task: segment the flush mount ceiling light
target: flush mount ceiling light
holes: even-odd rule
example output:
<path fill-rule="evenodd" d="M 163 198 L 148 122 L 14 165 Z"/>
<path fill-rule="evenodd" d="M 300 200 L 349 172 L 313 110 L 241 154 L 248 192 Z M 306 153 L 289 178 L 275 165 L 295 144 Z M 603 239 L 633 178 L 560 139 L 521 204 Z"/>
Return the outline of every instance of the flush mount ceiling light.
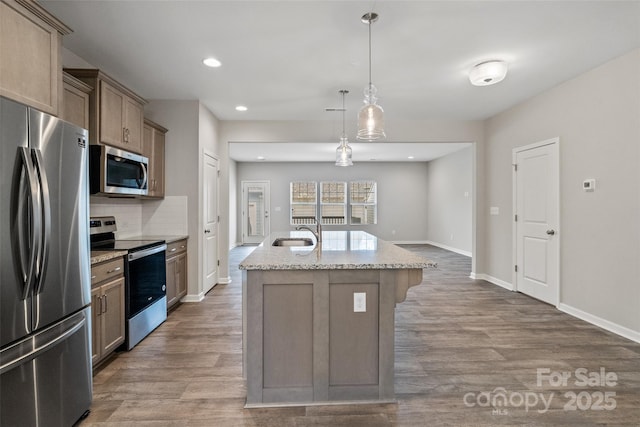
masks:
<path fill-rule="evenodd" d="M 340 143 L 336 151 L 336 161 L 335 165 L 344 167 L 353 165 L 352 158 L 352 149 L 349 145 L 345 130 L 345 114 L 346 110 L 345 105 L 345 96 L 349 91 L 344 89 L 339 91 L 342 96 L 342 108 L 340 109 L 342 112 L 342 134 L 340 139 Z"/>
<path fill-rule="evenodd" d="M 508 66 L 505 61 L 497 60 L 489 60 L 476 65 L 470 70 L 469 77 L 471 83 L 476 86 L 485 86 L 495 84 L 501 81 L 505 78 L 507 72 Z"/>
<path fill-rule="evenodd" d="M 221 66 L 221 62 L 215 58 L 211 57 L 203 59 L 203 64 L 207 66 L 212 68 L 216 68 Z"/>
<path fill-rule="evenodd" d="M 357 139 L 371 141 L 385 138 L 383 110 L 377 103 L 377 90 L 372 83 L 371 72 L 371 24 L 378 20 L 378 14 L 372 12 L 366 14 L 361 17 L 361 21 L 368 25 L 369 43 L 369 81 L 368 85 L 364 90 L 364 105 L 359 112 L 358 117 L 358 126 Z"/>

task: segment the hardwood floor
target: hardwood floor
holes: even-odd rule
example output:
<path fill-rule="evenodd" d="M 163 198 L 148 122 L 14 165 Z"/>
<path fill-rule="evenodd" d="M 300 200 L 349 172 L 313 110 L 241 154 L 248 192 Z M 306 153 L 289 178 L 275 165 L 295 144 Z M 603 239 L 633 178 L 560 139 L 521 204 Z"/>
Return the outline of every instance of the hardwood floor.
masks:
<path fill-rule="evenodd" d="M 94 401 L 91 414 L 81 426 L 413 426 L 492 426 L 496 425 L 563 426 L 640 426 L 640 345 L 569 316 L 544 303 L 483 281 L 469 279 L 470 259 L 432 246 L 411 245 L 405 247 L 438 262 L 438 270 L 426 270 L 422 285 L 411 288 L 405 302 L 396 306 L 396 368 L 395 383 L 398 404 L 317 406 L 267 409 L 243 409 L 245 394 L 241 369 L 241 275 L 236 266 L 252 248 L 242 247 L 232 250 L 230 257 L 232 284 L 216 286 L 200 304 L 181 304 L 161 326 L 130 352 L 120 354 L 94 376 Z M 608 384 L 581 384 L 579 367 L 594 378 L 603 368 L 609 375 Z M 508 400 L 502 405 L 489 405 L 500 392 Z M 564 371 L 570 375 L 565 384 L 555 383 Z M 538 385 L 538 369 L 546 372 Z"/>

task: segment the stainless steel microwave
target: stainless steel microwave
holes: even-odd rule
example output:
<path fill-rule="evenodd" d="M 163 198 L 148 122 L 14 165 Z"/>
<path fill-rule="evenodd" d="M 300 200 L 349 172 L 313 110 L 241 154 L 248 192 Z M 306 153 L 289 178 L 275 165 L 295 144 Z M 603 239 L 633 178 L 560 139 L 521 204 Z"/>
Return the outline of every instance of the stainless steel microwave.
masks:
<path fill-rule="evenodd" d="M 90 163 L 89 167 L 90 183 L 90 193 L 98 195 L 125 196 L 129 195 L 133 196 L 148 195 L 148 157 L 129 152 L 105 145 L 90 145 Z"/>

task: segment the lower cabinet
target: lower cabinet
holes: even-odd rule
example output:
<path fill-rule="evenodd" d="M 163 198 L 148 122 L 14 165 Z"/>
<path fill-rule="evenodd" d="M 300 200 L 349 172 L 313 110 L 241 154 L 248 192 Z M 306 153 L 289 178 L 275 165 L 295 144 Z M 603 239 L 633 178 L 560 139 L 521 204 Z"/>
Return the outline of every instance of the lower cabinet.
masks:
<path fill-rule="evenodd" d="M 166 292 L 168 309 L 172 307 L 178 303 L 182 297 L 186 295 L 187 291 L 187 238 L 167 244 L 166 259 L 166 277 L 167 287 Z"/>
<path fill-rule="evenodd" d="M 125 286 L 123 258 L 105 262 L 92 266 L 92 290 L 91 294 L 92 320 L 92 361 L 94 366 L 105 358 L 124 342 L 125 336 Z"/>

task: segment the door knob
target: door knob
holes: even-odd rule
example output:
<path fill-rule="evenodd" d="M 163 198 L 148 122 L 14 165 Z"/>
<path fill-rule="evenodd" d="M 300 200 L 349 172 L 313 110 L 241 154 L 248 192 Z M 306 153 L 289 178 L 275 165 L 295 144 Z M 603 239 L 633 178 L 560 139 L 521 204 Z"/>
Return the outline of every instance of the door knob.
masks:
<path fill-rule="evenodd" d="M 205 229 L 204 232 L 205 233 L 210 233 L 210 230 L 209 229 Z"/>
<path fill-rule="evenodd" d="M 551 236 L 554 235 L 555 235 L 555 230 L 551 229 L 549 230 L 548 231 L 547 229 L 546 234 Z"/>

